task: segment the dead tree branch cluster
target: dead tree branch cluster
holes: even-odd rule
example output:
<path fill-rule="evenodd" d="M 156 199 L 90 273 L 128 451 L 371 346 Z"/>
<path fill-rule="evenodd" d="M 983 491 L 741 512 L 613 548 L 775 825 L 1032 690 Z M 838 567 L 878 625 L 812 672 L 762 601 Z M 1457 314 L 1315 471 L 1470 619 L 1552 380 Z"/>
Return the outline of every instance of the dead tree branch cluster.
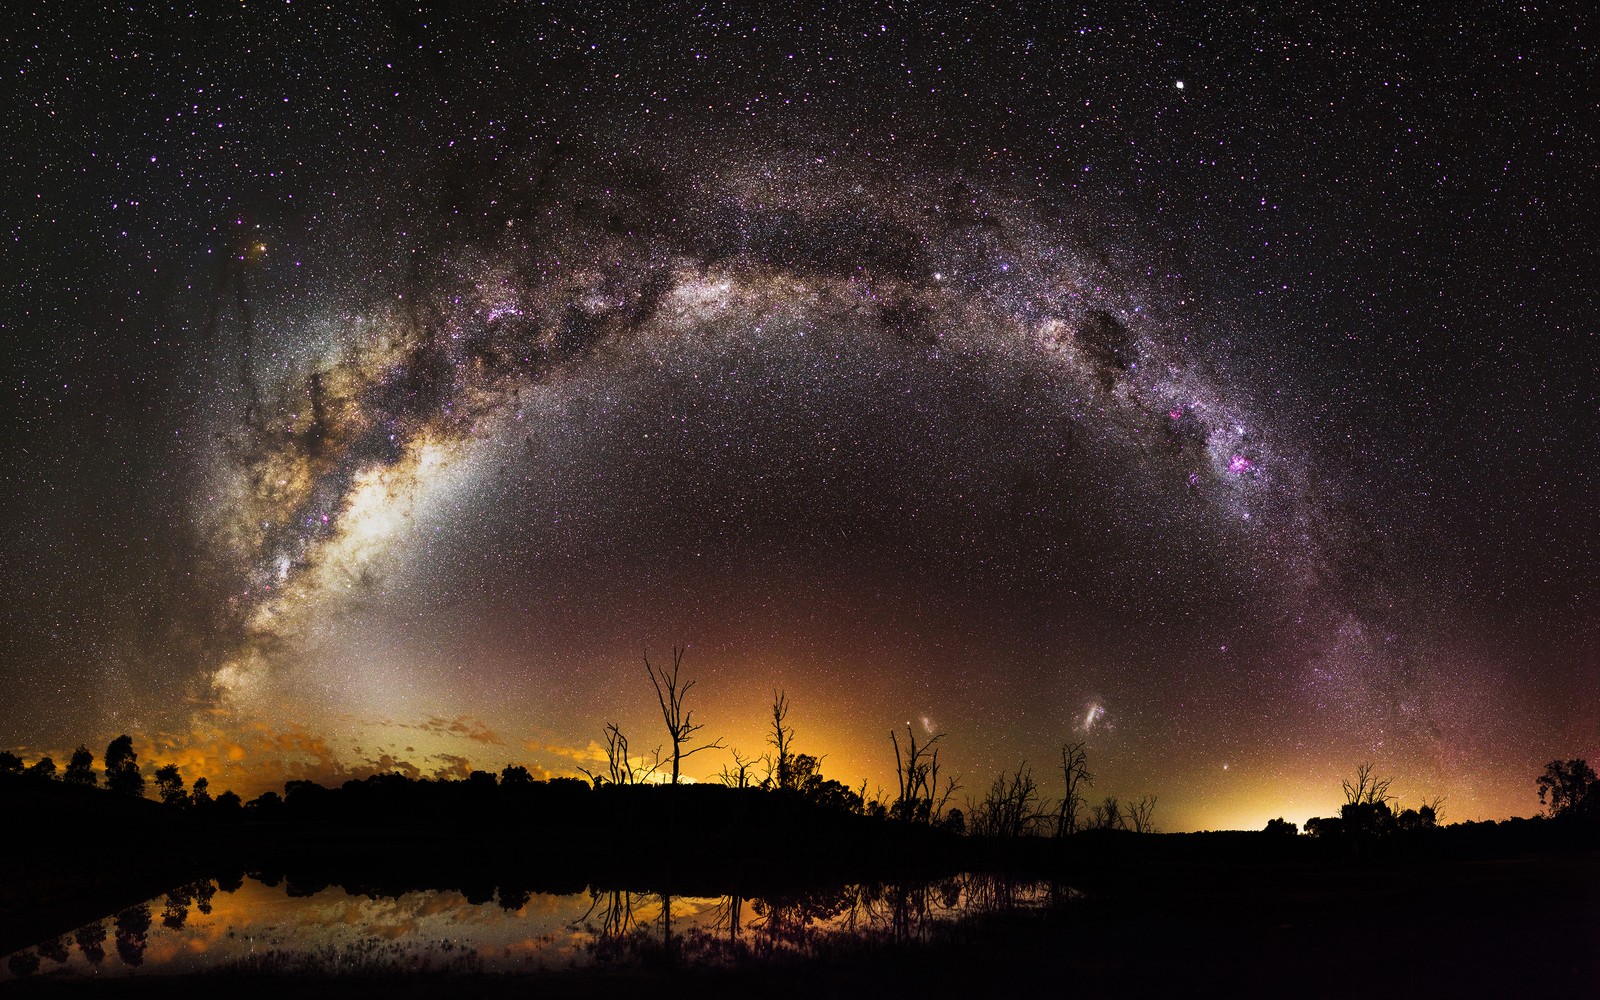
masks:
<path fill-rule="evenodd" d="M 913 728 L 907 723 L 908 742 L 903 750 L 894 731 L 890 734 L 895 753 L 897 772 L 898 796 L 890 808 L 890 816 L 910 822 L 932 823 L 941 817 L 950 798 L 960 786 L 954 777 L 948 777 L 944 786 L 940 786 L 940 769 L 936 744 L 944 734 L 935 734 L 924 743 L 918 744 Z"/>
<path fill-rule="evenodd" d="M 644 660 L 648 674 L 657 694 L 661 712 L 668 731 L 671 744 L 671 784 L 679 784 L 682 759 L 708 749 L 721 749 L 725 746 L 721 739 L 685 749 L 692 738 L 704 725 L 692 723 L 692 711 L 684 709 L 684 702 L 695 681 L 681 679 L 681 666 L 686 647 L 674 646 L 672 650 L 672 664 L 670 668 L 658 668 L 651 664 L 646 653 Z"/>

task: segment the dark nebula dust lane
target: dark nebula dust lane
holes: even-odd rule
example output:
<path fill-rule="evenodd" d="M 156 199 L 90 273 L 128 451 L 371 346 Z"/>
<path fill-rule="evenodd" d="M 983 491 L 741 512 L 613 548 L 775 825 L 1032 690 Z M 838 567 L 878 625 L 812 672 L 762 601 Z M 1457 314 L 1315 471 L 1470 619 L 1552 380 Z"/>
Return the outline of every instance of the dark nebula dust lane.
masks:
<path fill-rule="evenodd" d="M 289 12 L 144 10 L 6 15 L 11 104 L 5 295 L 9 549 L 0 739 L 39 754 L 136 730 L 149 755 L 242 788 L 396 768 L 445 773 L 517 761 L 569 773 L 609 720 L 651 731 L 640 653 L 687 641 L 707 724 L 743 750 L 760 746 L 763 703 L 781 686 L 807 715 L 801 733 L 846 783 L 884 779 L 890 726 L 943 730 L 956 768 L 980 776 L 1087 736 L 1109 793 L 1159 794 L 1171 828 L 1247 825 L 1324 810 L 1353 764 L 1375 758 L 1410 796 L 1447 794 L 1459 818 L 1526 812 L 1538 761 L 1596 748 L 1595 549 L 1585 522 L 1595 442 L 1592 270 L 1579 238 L 1593 210 L 1593 116 L 1576 87 L 1594 55 L 1560 16 L 1463 12 L 1379 22 L 1302 11 L 1267 19 L 1148 10 L 1117 19 L 1070 13 L 716 8 L 479 11 L 366 4 Z"/>

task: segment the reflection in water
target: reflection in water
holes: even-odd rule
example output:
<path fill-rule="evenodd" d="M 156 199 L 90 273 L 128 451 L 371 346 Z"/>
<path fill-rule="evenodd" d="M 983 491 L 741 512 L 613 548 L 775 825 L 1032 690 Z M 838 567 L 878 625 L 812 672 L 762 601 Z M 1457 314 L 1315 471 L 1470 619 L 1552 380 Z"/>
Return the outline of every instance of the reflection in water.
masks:
<path fill-rule="evenodd" d="M 333 975 L 434 971 L 512 971 L 600 964 L 724 964 L 827 957 L 842 948 L 923 940 L 976 915 L 1055 904 L 1071 893 L 1058 886 L 970 873 L 922 884 L 850 885 L 763 896 L 689 897 L 598 888 L 563 896 L 511 886 L 364 894 L 328 886 L 235 876 L 182 884 L 156 899 L 120 911 L 110 919 L 118 963 L 107 962 L 105 919 L 8 956 L 0 979 L 45 974 L 78 975 L 220 971 Z"/>
<path fill-rule="evenodd" d="M 104 945 L 107 934 L 103 921 L 95 921 L 78 928 L 73 934 L 80 953 L 91 966 L 98 966 L 106 957 Z"/>
<path fill-rule="evenodd" d="M 760 897 L 726 896 L 715 899 L 677 898 L 664 895 L 621 892 L 591 892 L 591 908 L 573 925 L 591 936 L 584 947 L 589 958 L 597 963 L 637 963 L 650 960 L 709 965 L 794 958 L 821 959 L 841 949 L 927 940 L 934 931 L 983 914 L 1033 908 L 1070 898 L 1070 889 L 990 875 L 970 874 L 922 884 L 890 885 L 856 884 Z M 682 925 L 681 933 L 673 933 L 674 920 Z"/>
<path fill-rule="evenodd" d="M 40 943 L 36 949 L 40 956 L 59 963 L 64 963 L 68 960 L 69 952 L 69 946 L 65 936 L 59 936 Z"/>
<path fill-rule="evenodd" d="M 210 915 L 212 911 L 212 900 L 219 887 L 211 880 L 200 880 L 176 887 L 166 895 L 162 918 L 162 925 L 170 929 L 177 930 L 183 927 L 188 917 L 189 907 L 194 906 L 201 915 Z"/>
<path fill-rule="evenodd" d="M 115 918 L 115 939 L 117 952 L 125 966 L 136 967 L 142 965 L 148 941 L 148 934 L 151 924 L 149 904 L 140 904 L 119 912 Z"/>

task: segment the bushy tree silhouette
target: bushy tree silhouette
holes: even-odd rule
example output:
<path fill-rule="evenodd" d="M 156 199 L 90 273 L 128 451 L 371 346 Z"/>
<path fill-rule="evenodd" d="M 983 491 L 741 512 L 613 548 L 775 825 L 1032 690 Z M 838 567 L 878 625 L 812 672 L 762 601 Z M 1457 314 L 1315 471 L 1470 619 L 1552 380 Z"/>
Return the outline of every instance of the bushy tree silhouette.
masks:
<path fill-rule="evenodd" d="M 28 777 L 40 780 L 50 780 L 56 778 L 57 766 L 51 757 L 46 756 L 41 758 L 28 768 L 25 773 Z"/>
<path fill-rule="evenodd" d="M 1536 781 L 1539 800 L 1552 818 L 1583 816 L 1593 817 L 1600 816 L 1600 788 L 1597 784 L 1597 775 L 1584 758 L 1550 761 Z"/>
<path fill-rule="evenodd" d="M 94 787 L 98 781 L 98 777 L 93 769 L 94 759 L 94 754 L 84 746 L 80 744 L 73 754 L 63 774 L 63 780 L 69 783 Z"/>
<path fill-rule="evenodd" d="M 225 820 L 235 820 L 243 814 L 243 805 L 239 796 L 231 790 L 227 790 L 216 797 L 213 808 L 213 814 Z"/>
<path fill-rule="evenodd" d="M 275 820 L 282 816 L 284 809 L 284 798 L 274 791 L 267 791 L 249 802 L 244 807 L 245 813 L 256 819 L 265 820 Z"/>
<path fill-rule="evenodd" d="M 131 736 L 124 734 L 113 740 L 108 746 L 104 757 L 107 787 L 113 791 L 134 796 L 143 796 L 145 782 L 137 761 L 137 755 L 133 749 Z"/>
<path fill-rule="evenodd" d="M 167 764 L 155 771 L 155 779 L 158 796 L 164 804 L 175 807 L 187 807 L 190 801 L 178 768 L 175 764 Z"/>
<path fill-rule="evenodd" d="M 9 751 L 0 751 L 0 773 L 21 774 L 25 764 L 20 757 Z"/>

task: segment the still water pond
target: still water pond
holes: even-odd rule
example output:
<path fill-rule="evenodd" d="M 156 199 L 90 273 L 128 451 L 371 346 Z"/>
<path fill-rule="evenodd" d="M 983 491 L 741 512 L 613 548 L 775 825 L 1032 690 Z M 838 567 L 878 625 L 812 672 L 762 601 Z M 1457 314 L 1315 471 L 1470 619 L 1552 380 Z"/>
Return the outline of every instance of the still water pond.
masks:
<path fill-rule="evenodd" d="M 834 948 L 867 942 L 924 939 L 976 914 L 1042 906 L 1065 892 L 1059 888 L 980 875 L 963 875 L 916 885 L 852 885 L 774 897 L 690 897 L 596 889 L 564 895 L 502 889 L 471 892 L 432 889 L 391 894 L 360 894 L 335 886 L 308 892 L 251 878 L 198 881 L 6 957 L 0 979 L 45 975 L 64 977 L 228 971 L 338 975 L 425 971 L 511 972 L 636 962 L 664 955 L 689 963 L 720 964 L 788 956 L 823 956 Z"/>

